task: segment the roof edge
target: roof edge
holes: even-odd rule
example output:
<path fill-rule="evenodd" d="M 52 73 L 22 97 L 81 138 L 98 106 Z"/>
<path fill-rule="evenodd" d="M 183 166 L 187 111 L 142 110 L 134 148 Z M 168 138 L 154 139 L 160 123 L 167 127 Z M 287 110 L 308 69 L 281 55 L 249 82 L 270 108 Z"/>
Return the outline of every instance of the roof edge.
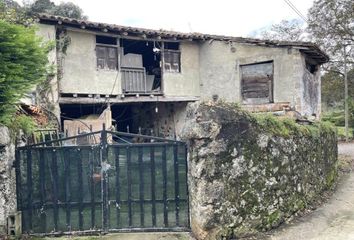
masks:
<path fill-rule="evenodd" d="M 158 30 L 126 26 L 96 22 L 85 20 L 74 19 L 65 17 L 46 14 L 37 14 L 36 17 L 39 23 L 45 24 L 66 25 L 83 29 L 105 32 L 110 32 L 116 34 L 125 36 L 129 35 L 138 36 L 143 39 L 149 37 L 164 40 L 184 40 L 199 41 L 214 40 L 234 42 L 243 43 L 266 46 L 283 47 L 294 47 L 305 48 L 302 52 L 314 57 L 316 61 L 321 64 L 329 61 L 329 57 L 325 52 L 321 50 L 319 46 L 311 42 L 304 42 L 284 41 L 249 38 L 229 36 L 208 34 L 196 33 L 185 33 L 176 31 Z"/>

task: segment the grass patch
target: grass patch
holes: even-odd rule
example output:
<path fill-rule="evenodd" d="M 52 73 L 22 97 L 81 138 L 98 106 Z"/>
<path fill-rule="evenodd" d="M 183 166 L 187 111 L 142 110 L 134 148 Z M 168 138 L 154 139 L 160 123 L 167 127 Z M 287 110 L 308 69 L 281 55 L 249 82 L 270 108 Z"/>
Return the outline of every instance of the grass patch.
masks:
<path fill-rule="evenodd" d="M 316 122 L 310 125 L 303 125 L 296 123 L 294 119 L 288 118 L 283 118 L 277 117 L 271 114 L 252 114 L 260 128 L 269 132 L 274 135 L 283 137 L 287 138 L 296 135 L 305 135 L 314 137 L 318 136 L 322 133 L 330 133 L 336 130 L 332 123 L 326 122 Z"/>
<path fill-rule="evenodd" d="M 340 140 L 345 140 L 345 127 L 336 127 L 337 129 L 337 133 L 339 141 Z M 349 126 L 348 138 L 351 140 L 353 140 L 353 134 L 354 128 L 350 127 Z"/>

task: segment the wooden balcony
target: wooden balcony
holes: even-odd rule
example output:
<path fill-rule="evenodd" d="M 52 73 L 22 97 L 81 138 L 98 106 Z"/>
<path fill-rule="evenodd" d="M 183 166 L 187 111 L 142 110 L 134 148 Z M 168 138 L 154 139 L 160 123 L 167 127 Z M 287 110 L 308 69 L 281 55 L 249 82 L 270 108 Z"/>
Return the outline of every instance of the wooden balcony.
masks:
<path fill-rule="evenodd" d="M 122 79 L 122 87 L 123 93 L 128 94 L 141 94 L 158 93 L 161 91 L 157 90 L 153 90 L 154 80 L 154 75 L 146 75 L 146 72 L 144 67 L 140 68 L 126 67 L 121 67 Z"/>

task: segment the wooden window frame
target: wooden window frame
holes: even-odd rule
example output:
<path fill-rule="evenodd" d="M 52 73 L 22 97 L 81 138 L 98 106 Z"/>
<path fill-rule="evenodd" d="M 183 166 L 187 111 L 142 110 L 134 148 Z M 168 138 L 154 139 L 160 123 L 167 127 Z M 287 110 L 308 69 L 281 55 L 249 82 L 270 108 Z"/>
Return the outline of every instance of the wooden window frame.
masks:
<path fill-rule="evenodd" d="M 270 60 L 268 61 L 256 62 L 244 64 L 240 65 L 240 90 L 242 102 L 244 104 L 250 105 L 255 104 L 261 104 L 274 103 L 274 60 Z M 244 81 L 242 67 L 250 66 L 254 65 L 263 64 L 267 64 L 267 63 L 271 64 L 272 68 L 271 77 L 268 84 L 268 91 L 269 89 L 268 97 L 266 98 L 258 97 L 260 98 L 255 97 L 251 98 L 246 98 L 244 95 L 245 92 L 244 87 L 245 86 Z"/>
<path fill-rule="evenodd" d="M 95 51 L 96 53 L 96 68 L 100 70 L 119 71 L 119 47 L 118 45 L 106 44 L 100 43 L 96 43 Z M 108 49 L 115 49 L 115 66 L 114 68 L 110 68 L 108 64 L 110 58 Z M 98 48 L 103 48 L 105 49 L 104 66 L 102 69 L 101 64 L 99 64 L 99 57 L 97 51 Z M 103 59 L 102 57 L 101 59 Z"/>
<path fill-rule="evenodd" d="M 181 73 L 181 51 L 179 50 L 164 49 L 164 54 L 163 59 L 164 57 L 163 66 L 163 71 L 167 73 Z M 167 63 L 166 60 L 166 52 L 167 54 L 171 53 L 174 54 L 178 54 L 178 69 L 173 71 L 172 71 L 174 63 L 175 62 L 170 63 L 172 62 Z M 169 64 L 170 65 L 170 69 L 166 68 L 167 65 L 165 64 Z"/>

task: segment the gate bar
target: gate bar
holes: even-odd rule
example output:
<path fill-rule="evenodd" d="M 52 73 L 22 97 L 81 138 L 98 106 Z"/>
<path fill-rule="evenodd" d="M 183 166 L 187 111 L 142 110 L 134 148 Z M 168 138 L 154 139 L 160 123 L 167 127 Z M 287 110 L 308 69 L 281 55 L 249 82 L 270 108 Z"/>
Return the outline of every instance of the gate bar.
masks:
<path fill-rule="evenodd" d="M 96 209 L 95 202 L 95 193 L 94 172 L 94 158 L 93 149 L 91 146 L 91 150 L 89 153 L 90 174 L 89 182 L 90 186 L 90 190 L 91 216 L 91 228 L 94 229 L 95 227 L 95 207 Z"/>
<path fill-rule="evenodd" d="M 153 227 L 156 227 L 156 204 L 155 187 L 155 150 L 154 146 L 151 146 L 150 148 L 150 152 L 151 170 L 151 191 L 152 209 L 152 223 Z"/>
<path fill-rule="evenodd" d="M 176 142 L 185 143 L 183 142 L 164 138 L 151 136 L 139 134 L 128 133 L 124 132 L 112 131 L 106 131 L 107 133 L 121 136 L 132 137 L 136 137 L 149 139 L 156 140 L 163 142 L 170 142 L 174 143 Z"/>
<path fill-rule="evenodd" d="M 82 134 L 75 136 L 68 137 L 55 140 L 42 142 L 30 145 L 26 145 L 26 146 L 19 147 L 19 149 L 24 149 L 33 147 L 37 147 L 43 145 L 49 147 L 48 144 L 57 143 L 55 142 L 60 142 L 73 139 L 80 137 L 83 137 L 93 135 L 100 133 L 102 132 L 100 131 L 97 131 L 93 132 Z M 53 145 L 52 147 L 54 147 Z"/>
<path fill-rule="evenodd" d="M 143 169 L 143 149 L 144 148 L 140 147 L 138 149 L 138 155 L 139 173 L 139 186 L 140 210 L 140 227 L 144 227 L 144 188 Z"/>
<path fill-rule="evenodd" d="M 168 214 L 167 197 L 167 175 L 166 150 L 166 146 L 163 147 L 162 156 L 162 164 L 163 182 L 163 218 L 164 226 L 167 227 L 168 225 Z"/>
<path fill-rule="evenodd" d="M 78 148 L 77 151 L 76 156 L 77 154 L 77 160 L 78 182 L 78 192 L 79 210 L 79 229 L 82 230 L 83 230 L 83 204 L 82 206 L 83 198 L 83 187 L 82 164 L 82 153 L 80 148 Z"/>
<path fill-rule="evenodd" d="M 132 182 L 131 177 L 131 148 L 129 147 L 126 148 L 127 160 L 127 175 L 128 199 L 128 226 L 131 227 L 132 225 L 132 204 L 131 200 L 132 196 L 131 197 L 132 192 L 131 185 Z"/>
<path fill-rule="evenodd" d="M 53 208 L 53 212 L 55 231 L 59 230 L 58 229 L 58 181 L 58 176 L 57 157 L 56 152 L 54 149 L 52 152 L 52 168 L 53 180 L 52 184 L 53 190 L 53 203 L 54 207 Z"/>
<path fill-rule="evenodd" d="M 116 221 L 117 227 L 119 227 L 121 223 L 120 220 L 120 209 L 121 205 L 120 200 L 120 179 L 119 181 L 120 175 L 120 168 L 119 164 L 120 160 L 120 148 L 115 148 L 116 153 L 115 151 L 116 158 L 115 158 L 116 176 L 116 213 Z"/>
<path fill-rule="evenodd" d="M 28 195 L 27 193 L 28 207 L 28 213 L 29 219 L 28 226 L 30 231 L 32 228 L 32 154 L 30 149 L 28 149 L 27 152 L 27 187 Z"/>
<path fill-rule="evenodd" d="M 44 153 L 42 149 L 41 149 L 39 153 L 40 160 L 39 165 L 39 173 L 40 191 L 40 199 L 41 209 L 45 209 L 44 205 L 46 196 L 45 191 L 45 164 Z M 43 225 L 43 232 L 46 232 L 46 215 L 45 213 L 41 211 L 41 222 Z"/>
<path fill-rule="evenodd" d="M 65 175 L 65 194 L 66 212 L 66 224 L 69 232 L 70 230 L 71 232 L 71 210 L 70 212 L 71 206 L 70 204 L 71 200 L 71 185 L 70 162 L 70 155 L 71 155 L 69 151 L 66 150 L 64 151 L 65 155 L 64 153 Z"/>
<path fill-rule="evenodd" d="M 175 187 L 175 210 L 176 222 L 176 226 L 179 226 L 179 197 L 180 199 L 179 192 L 179 171 L 178 154 L 178 145 L 176 144 L 173 148 L 174 167 Z"/>

